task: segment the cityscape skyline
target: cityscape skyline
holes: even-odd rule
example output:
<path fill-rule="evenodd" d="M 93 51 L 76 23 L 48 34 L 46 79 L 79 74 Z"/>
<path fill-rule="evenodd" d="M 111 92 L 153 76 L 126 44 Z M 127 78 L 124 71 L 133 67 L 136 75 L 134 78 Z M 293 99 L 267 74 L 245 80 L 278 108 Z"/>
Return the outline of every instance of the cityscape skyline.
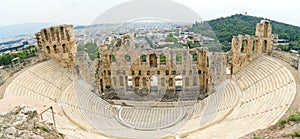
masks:
<path fill-rule="evenodd" d="M 39 23 L 37 22 L 60 24 L 64 23 L 78 25 L 90 25 L 96 17 L 108 10 L 120 4 L 130 1 L 131 0 L 113 0 L 109 1 L 99 0 L 91 0 L 83 2 L 78 0 L 66 0 L 62 1 L 54 0 L 46 0 L 42 2 L 35 0 L 28 0 L 24 1 L 20 0 L 0 0 L 0 18 L 5 20 L 0 20 L 0 27 L 9 25 L 27 23 Z M 242 2 L 237 0 L 219 1 L 215 0 L 205 1 L 183 0 L 173 0 L 176 2 L 189 8 L 198 14 L 204 20 L 209 20 L 229 16 L 235 14 L 245 14 L 246 12 L 250 15 L 266 18 L 293 25 L 300 26 L 300 22 L 297 17 L 297 6 L 299 2 L 295 0 L 287 0 L 284 4 L 279 1 L 274 1 L 271 3 L 268 1 L 261 1 L 255 0 Z"/>

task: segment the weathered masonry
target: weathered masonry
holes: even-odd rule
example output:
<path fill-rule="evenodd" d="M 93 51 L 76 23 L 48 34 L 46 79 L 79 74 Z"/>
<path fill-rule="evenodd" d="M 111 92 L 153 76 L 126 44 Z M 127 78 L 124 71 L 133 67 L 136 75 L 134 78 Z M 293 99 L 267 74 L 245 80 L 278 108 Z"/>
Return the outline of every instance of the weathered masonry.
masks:
<path fill-rule="evenodd" d="M 238 72 L 242 67 L 246 65 L 252 61 L 258 56 L 262 54 L 271 54 L 273 48 L 277 41 L 278 37 L 277 35 L 272 34 L 272 28 L 270 22 L 266 20 L 261 20 L 256 26 L 256 31 L 255 36 L 246 35 L 242 35 L 234 36 L 232 39 L 232 47 L 229 56 L 230 61 L 229 61 L 228 65 L 228 69 L 231 73 L 232 74 Z"/>
<path fill-rule="evenodd" d="M 76 52 L 76 38 L 75 38 L 73 25 L 62 25 L 58 26 L 54 26 L 49 28 L 45 28 L 41 30 L 41 31 L 35 34 L 37 39 L 37 48 L 39 52 L 39 59 L 42 60 L 50 59 L 50 58 L 54 59 L 59 63 L 70 70 L 72 70 L 73 66 L 74 55 Z"/>

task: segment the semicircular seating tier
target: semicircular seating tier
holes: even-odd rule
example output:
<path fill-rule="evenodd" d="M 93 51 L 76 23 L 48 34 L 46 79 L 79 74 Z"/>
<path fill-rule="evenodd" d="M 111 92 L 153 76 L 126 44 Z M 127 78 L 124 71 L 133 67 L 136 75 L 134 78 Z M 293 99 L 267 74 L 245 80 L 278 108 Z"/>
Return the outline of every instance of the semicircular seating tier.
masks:
<path fill-rule="evenodd" d="M 252 62 L 237 73 L 230 79 L 224 81 L 216 87 L 215 92 L 203 100 L 196 103 L 192 106 L 166 107 L 138 107 L 120 106 L 112 105 L 103 100 L 96 94 L 92 93 L 92 87 L 86 82 L 72 78 L 72 74 L 54 61 L 47 61 L 39 64 L 29 69 L 13 80 L 11 84 L 6 89 L 4 97 L 11 96 L 24 96 L 35 100 L 39 100 L 56 103 L 58 112 L 55 114 L 57 121 L 57 128 L 71 138 L 88 138 L 115 137 L 150 138 L 169 137 L 177 135 L 182 137 L 191 138 L 237 138 L 256 130 L 268 127 L 276 123 L 287 111 L 294 99 L 296 92 L 296 85 L 294 77 L 287 68 L 275 61 L 265 56 L 261 56 Z M 51 114 L 45 114 L 45 117 L 51 121 Z"/>

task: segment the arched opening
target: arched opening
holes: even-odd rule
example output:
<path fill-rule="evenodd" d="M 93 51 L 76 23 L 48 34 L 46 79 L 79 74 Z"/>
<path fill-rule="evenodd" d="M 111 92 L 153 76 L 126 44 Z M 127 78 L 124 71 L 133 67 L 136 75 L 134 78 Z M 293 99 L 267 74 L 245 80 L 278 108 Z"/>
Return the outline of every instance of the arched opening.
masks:
<path fill-rule="evenodd" d="M 250 51 L 249 48 L 248 44 L 248 40 L 244 40 L 243 46 L 244 44 L 243 48 L 244 46 L 244 50 L 241 52 L 245 53 L 248 53 Z"/>
<path fill-rule="evenodd" d="M 49 41 L 48 34 L 47 35 L 47 30 L 44 30 L 44 35 L 46 40 Z"/>
<path fill-rule="evenodd" d="M 65 53 L 67 52 L 65 44 L 62 44 L 62 48 L 64 54 Z"/>
<path fill-rule="evenodd" d="M 48 45 L 46 48 L 48 54 L 51 54 L 50 47 Z"/>
<path fill-rule="evenodd" d="M 55 55 L 56 54 L 58 53 L 57 46 L 55 44 L 53 47 Z"/>
<path fill-rule="evenodd" d="M 198 57 L 198 54 L 196 53 L 192 55 L 192 59 L 193 61 L 197 61 Z"/>
<path fill-rule="evenodd" d="M 124 85 L 123 80 L 123 76 L 119 76 L 119 80 L 120 86 L 123 86 Z"/>
<path fill-rule="evenodd" d="M 111 79 L 107 77 L 105 79 L 106 84 L 105 88 L 108 89 L 112 88 L 111 87 Z"/>
<path fill-rule="evenodd" d="M 113 86 L 116 87 L 116 77 L 113 77 Z"/>
<path fill-rule="evenodd" d="M 264 37 L 267 38 L 268 36 L 268 31 L 269 23 L 267 22 L 265 22 L 264 27 Z"/>
<path fill-rule="evenodd" d="M 162 65 L 166 65 L 166 56 L 162 54 L 161 56 L 160 54 L 160 64 Z"/>
<path fill-rule="evenodd" d="M 147 80 L 144 76 L 142 81 L 143 83 L 143 87 L 147 87 Z"/>
<path fill-rule="evenodd" d="M 262 53 L 266 53 L 267 51 L 267 40 L 264 40 L 263 44 Z"/>
<path fill-rule="evenodd" d="M 131 62 L 131 57 L 129 55 L 125 55 L 125 58 L 126 62 Z"/>
<path fill-rule="evenodd" d="M 60 42 L 59 31 L 57 31 L 56 34 L 57 41 Z"/>
<path fill-rule="evenodd" d="M 143 63 L 147 62 L 147 60 L 146 55 L 142 55 L 141 58 L 141 62 Z"/>
<path fill-rule="evenodd" d="M 67 42 L 68 41 L 70 41 L 70 36 L 68 31 L 66 31 Z"/>
<path fill-rule="evenodd" d="M 188 87 L 189 87 L 189 78 L 187 76 L 185 79 L 185 86 Z"/>
<path fill-rule="evenodd" d="M 151 86 L 152 87 L 157 87 L 158 85 L 158 78 L 155 74 L 155 76 L 152 76 L 151 79 L 151 84 L 150 82 Z"/>
<path fill-rule="evenodd" d="M 256 44 L 256 41 L 253 41 L 252 43 L 251 50 L 253 54 Z"/>
<path fill-rule="evenodd" d="M 60 35 L 62 40 L 66 39 L 65 38 L 64 32 L 64 28 L 62 27 L 60 27 Z"/>
<path fill-rule="evenodd" d="M 52 41 L 56 40 L 55 33 L 55 32 L 54 28 L 52 28 L 50 29 L 52 40 Z"/>
<path fill-rule="evenodd" d="M 181 54 L 177 54 L 176 57 L 176 64 L 182 64 L 182 55 Z"/>
<path fill-rule="evenodd" d="M 130 90 L 132 87 L 132 76 L 128 76 L 126 80 L 127 80 L 127 90 Z"/>
<path fill-rule="evenodd" d="M 173 87 L 173 78 L 169 78 L 168 83 L 169 87 Z"/>
<path fill-rule="evenodd" d="M 135 87 L 139 87 L 139 77 L 136 77 L 134 81 L 135 85 Z"/>
<path fill-rule="evenodd" d="M 194 76 L 193 79 L 193 86 L 197 86 L 198 82 L 198 80 L 197 76 Z"/>
<path fill-rule="evenodd" d="M 150 67 L 157 67 L 157 56 L 155 54 L 151 54 L 150 57 Z"/>
<path fill-rule="evenodd" d="M 100 87 L 102 93 L 103 91 L 103 81 L 104 80 L 100 79 Z"/>
<path fill-rule="evenodd" d="M 175 78 L 175 81 L 176 91 L 181 91 L 182 89 L 183 84 L 182 81 L 183 77 L 181 75 L 177 75 Z"/>
<path fill-rule="evenodd" d="M 116 58 L 115 55 L 111 55 L 111 60 L 112 62 L 116 62 Z"/>
<path fill-rule="evenodd" d="M 209 65 L 209 61 L 208 57 L 206 57 L 207 61 L 206 59 L 207 63 L 207 67 L 209 67 L 210 63 Z"/>
<path fill-rule="evenodd" d="M 161 86 L 164 87 L 165 87 L 166 80 L 164 80 L 166 79 L 162 77 L 161 80 Z"/>
<path fill-rule="evenodd" d="M 246 41 L 242 40 L 242 43 L 240 52 L 243 53 L 245 52 L 245 42 Z"/>

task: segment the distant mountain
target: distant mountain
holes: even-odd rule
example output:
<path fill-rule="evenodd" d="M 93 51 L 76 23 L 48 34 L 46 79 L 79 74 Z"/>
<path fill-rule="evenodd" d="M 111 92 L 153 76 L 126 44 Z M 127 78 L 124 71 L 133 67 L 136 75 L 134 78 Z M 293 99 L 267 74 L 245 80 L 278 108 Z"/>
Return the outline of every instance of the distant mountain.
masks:
<path fill-rule="evenodd" d="M 1 26 L 0 29 L 0 38 L 8 37 L 18 35 L 29 34 L 33 34 L 37 32 L 42 28 L 51 26 L 56 24 L 50 23 L 25 23 L 23 24 L 18 24 L 5 26 Z"/>
<path fill-rule="evenodd" d="M 260 17 L 241 15 L 243 14 L 238 14 L 227 17 L 224 17 L 208 21 L 205 23 L 197 23 L 195 24 L 190 28 L 187 30 L 200 33 L 203 29 L 207 27 L 207 23 L 209 24 L 216 35 L 220 42 L 226 43 L 231 41 L 232 36 L 237 36 L 238 34 L 242 34 L 242 35 L 246 34 L 253 35 L 255 34 L 256 24 L 261 21 L 259 20 L 265 19 L 270 21 L 272 26 L 273 32 L 273 34 L 278 34 L 280 39 L 287 39 L 291 41 L 299 41 L 300 39 L 300 27 L 295 26 L 275 21 Z M 201 33 L 207 34 L 210 35 L 213 33 L 203 30 L 205 31 Z"/>

